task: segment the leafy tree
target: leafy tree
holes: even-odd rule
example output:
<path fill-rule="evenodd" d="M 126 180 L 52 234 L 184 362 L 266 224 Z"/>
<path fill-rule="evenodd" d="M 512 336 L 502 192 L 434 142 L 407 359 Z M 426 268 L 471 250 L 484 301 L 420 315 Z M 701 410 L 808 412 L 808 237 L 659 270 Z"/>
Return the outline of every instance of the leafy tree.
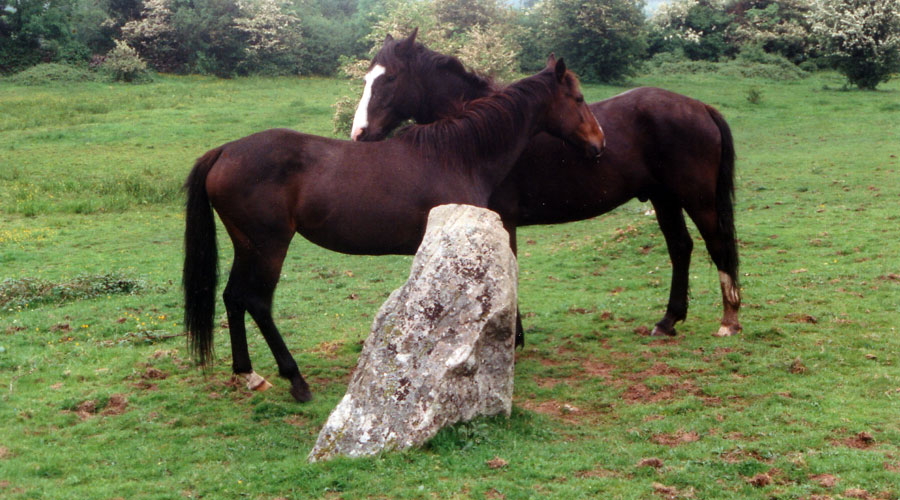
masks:
<path fill-rule="evenodd" d="M 900 72 L 900 0 L 815 0 L 814 7 L 810 13 L 813 33 L 818 37 L 822 49 L 851 83 L 862 89 L 875 89 L 879 83 L 888 81 L 893 73 Z"/>
<path fill-rule="evenodd" d="M 4 33 L 0 40 L 0 71 L 10 72 L 41 62 L 84 62 L 89 58 L 90 50 L 74 35 L 71 22 L 73 7 L 73 3 L 60 0 L 0 0 L 0 33 Z"/>
<path fill-rule="evenodd" d="M 542 18 L 535 34 L 545 44 L 544 53 L 554 52 L 564 57 L 569 66 L 586 80 L 615 81 L 633 75 L 646 51 L 645 22 L 642 0 L 546 0 L 536 6 L 534 14 Z"/>

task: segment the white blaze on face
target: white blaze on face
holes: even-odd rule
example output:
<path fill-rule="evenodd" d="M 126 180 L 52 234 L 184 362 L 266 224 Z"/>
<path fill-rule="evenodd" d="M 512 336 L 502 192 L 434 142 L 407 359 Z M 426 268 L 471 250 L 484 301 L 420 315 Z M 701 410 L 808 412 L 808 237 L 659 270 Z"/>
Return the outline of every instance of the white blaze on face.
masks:
<path fill-rule="evenodd" d="M 375 66 L 363 77 L 366 82 L 362 97 L 356 110 L 353 122 L 351 136 L 352 140 L 357 140 L 358 137 L 368 125 L 367 108 L 372 95 L 372 91 L 373 85 L 376 79 L 385 73 L 386 68 L 380 64 Z"/>

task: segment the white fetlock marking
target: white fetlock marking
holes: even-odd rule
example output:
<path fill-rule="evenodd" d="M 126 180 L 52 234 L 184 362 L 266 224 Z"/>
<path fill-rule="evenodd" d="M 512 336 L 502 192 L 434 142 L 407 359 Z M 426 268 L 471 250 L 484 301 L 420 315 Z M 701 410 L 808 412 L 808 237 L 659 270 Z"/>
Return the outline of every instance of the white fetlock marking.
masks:
<path fill-rule="evenodd" d="M 366 83 L 362 96 L 355 113 L 352 128 L 351 139 L 356 140 L 357 138 L 368 125 L 367 108 L 372 95 L 372 88 L 376 79 L 385 73 L 386 69 L 383 65 L 377 64 L 363 77 Z"/>
<path fill-rule="evenodd" d="M 732 328 L 723 325 L 719 328 L 717 332 L 713 334 L 716 337 L 726 337 L 731 336 L 735 333 Z"/>
<path fill-rule="evenodd" d="M 259 375 L 254 371 L 248 374 L 239 374 L 239 376 L 243 377 L 246 383 L 246 387 L 250 390 L 259 391 L 265 391 L 273 386 L 263 377 Z"/>
<path fill-rule="evenodd" d="M 738 291 L 735 286 L 733 281 L 729 275 L 723 271 L 719 271 L 719 277 L 724 297 L 729 304 L 735 305 L 740 304 L 740 297 Z"/>

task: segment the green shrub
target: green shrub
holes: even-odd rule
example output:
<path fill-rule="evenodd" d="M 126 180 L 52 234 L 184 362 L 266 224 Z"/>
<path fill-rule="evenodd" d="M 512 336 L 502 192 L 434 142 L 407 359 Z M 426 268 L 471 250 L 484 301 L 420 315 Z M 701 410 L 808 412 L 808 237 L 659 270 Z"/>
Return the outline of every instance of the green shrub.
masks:
<path fill-rule="evenodd" d="M 98 79 L 96 74 L 88 70 L 81 67 L 66 64 L 54 63 L 43 63 L 31 67 L 15 74 L 8 78 L 8 81 L 22 85 L 38 85 L 59 83 L 95 81 Z"/>
<path fill-rule="evenodd" d="M 48 303 L 57 303 L 88 299 L 117 294 L 135 294 L 147 289 L 147 283 L 143 280 L 128 277 L 121 273 L 113 272 L 96 275 L 84 275 L 78 276 L 67 282 L 56 283 L 36 278 L 4 279 L 0 284 L 0 311 L 11 311 Z"/>

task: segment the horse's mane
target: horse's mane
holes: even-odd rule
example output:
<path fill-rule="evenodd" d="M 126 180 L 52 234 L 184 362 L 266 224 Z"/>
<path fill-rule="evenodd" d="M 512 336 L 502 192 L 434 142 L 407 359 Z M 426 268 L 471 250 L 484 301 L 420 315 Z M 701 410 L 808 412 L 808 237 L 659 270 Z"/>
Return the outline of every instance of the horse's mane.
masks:
<path fill-rule="evenodd" d="M 427 48 L 423 44 L 416 42 L 412 49 L 412 57 L 415 67 L 422 71 L 446 70 L 454 73 L 475 89 L 487 93 L 494 90 L 494 83 L 492 79 L 479 75 L 475 72 L 467 71 L 461 61 L 456 57 L 439 53 Z M 407 54 L 397 54 L 397 46 L 400 42 L 394 42 L 390 49 L 381 51 L 374 58 L 373 63 L 378 63 L 386 66 L 390 66 L 390 58 L 405 59 L 411 57 Z"/>
<path fill-rule="evenodd" d="M 521 80 L 481 98 L 463 104 L 458 114 L 429 124 L 408 126 L 397 133 L 398 140 L 412 144 L 427 156 L 440 159 L 442 163 L 457 161 L 467 163 L 492 156 L 497 152 L 510 148 L 523 132 L 521 128 L 530 122 L 528 114 L 534 103 L 548 98 L 554 92 L 555 76 L 553 70 L 546 70 L 533 76 Z"/>

